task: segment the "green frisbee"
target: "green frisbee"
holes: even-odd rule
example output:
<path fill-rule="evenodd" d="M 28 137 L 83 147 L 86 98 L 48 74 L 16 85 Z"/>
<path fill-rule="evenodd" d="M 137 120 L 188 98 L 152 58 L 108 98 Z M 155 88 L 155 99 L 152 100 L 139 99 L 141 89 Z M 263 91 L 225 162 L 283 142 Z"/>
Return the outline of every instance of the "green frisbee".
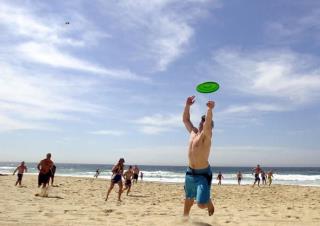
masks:
<path fill-rule="evenodd" d="M 207 82 L 202 83 L 198 85 L 197 84 L 196 90 L 201 93 L 211 93 L 217 91 L 219 88 L 219 84 L 215 82 L 209 81 Z"/>

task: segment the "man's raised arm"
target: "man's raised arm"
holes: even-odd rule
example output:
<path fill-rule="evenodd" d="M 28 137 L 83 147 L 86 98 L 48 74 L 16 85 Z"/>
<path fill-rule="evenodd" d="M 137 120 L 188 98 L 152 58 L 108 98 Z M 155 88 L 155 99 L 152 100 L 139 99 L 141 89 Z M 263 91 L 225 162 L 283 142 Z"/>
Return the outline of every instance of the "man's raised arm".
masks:
<path fill-rule="evenodd" d="M 213 124 L 213 115 L 212 111 L 215 105 L 215 102 L 213 101 L 208 101 L 207 106 L 208 108 L 204 124 L 204 129 L 205 133 L 210 133 L 211 135 L 212 131 L 214 125 Z"/>
<path fill-rule="evenodd" d="M 183 114 L 183 122 L 185 126 L 189 133 L 191 133 L 194 128 L 194 127 L 190 119 L 190 107 L 194 102 L 195 96 L 190 96 L 192 97 L 188 97 L 186 103 Z"/>

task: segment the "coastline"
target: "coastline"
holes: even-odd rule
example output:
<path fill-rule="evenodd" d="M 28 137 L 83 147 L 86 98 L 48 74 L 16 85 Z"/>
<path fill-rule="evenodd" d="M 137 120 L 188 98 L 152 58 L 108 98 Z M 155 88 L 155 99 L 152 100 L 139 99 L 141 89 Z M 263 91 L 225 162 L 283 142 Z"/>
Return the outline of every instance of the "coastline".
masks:
<path fill-rule="evenodd" d="M 107 202 L 104 201 L 106 190 L 110 183 L 110 180 L 78 177 L 67 177 L 55 176 L 56 187 L 50 187 L 49 198 L 43 198 L 34 196 L 38 191 L 36 182 L 38 177 L 31 175 L 24 175 L 23 182 L 23 187 L 14 187 L 16 176 L 0 176 L 0 194 L 2 194 L 0 209 L 0 225 L 126 225 L 140 225 L 144 226 L 155 225 L 236 225 L 317 225 L 320 220 L 318 215 L 320 207 L 320 187 L 306 187 L 291 185 L 277 185 L 253 188 L 248 185 L 225 185 L 219 186 L 213 185 L 211 190 L 214 201 L 216 211 L 212 218 L 208 216 L 205 210 L 201 210 L 194 205 L 191 211 L 190 221 L 186 222 L 181 216 L 183 208 L 184 194 L 183 185 L 179 183 L 143 182 L 133 185 L 130 197 L 123 194 L 121 203 L 116 201 L 117 192 L 113 191 Z"/>

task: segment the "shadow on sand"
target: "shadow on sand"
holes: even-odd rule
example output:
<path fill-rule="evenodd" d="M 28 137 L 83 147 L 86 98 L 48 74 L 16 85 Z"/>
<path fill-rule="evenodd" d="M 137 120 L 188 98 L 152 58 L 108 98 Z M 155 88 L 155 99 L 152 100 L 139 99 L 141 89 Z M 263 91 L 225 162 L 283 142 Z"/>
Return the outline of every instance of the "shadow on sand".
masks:
<path fill-rule="evenodd" d="M 214 226 L 212 225 L 207 223 L 201 222 L 192 222 L 192 225 L 199 226 Z"/>
<path fill-rule="evenodd" d="M 131 194 L 127 195 L 130 197 L 143 198 L 147 198 L 151 196 L 141 195 L 136 195 Z"/>

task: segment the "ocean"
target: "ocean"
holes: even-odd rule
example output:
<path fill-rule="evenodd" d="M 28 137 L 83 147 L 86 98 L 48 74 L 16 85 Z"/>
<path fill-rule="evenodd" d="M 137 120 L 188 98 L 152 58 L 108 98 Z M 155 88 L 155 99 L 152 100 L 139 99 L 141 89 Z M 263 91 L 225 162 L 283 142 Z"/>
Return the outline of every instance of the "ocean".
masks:
<path fill-rule="evenodd" d="M 320 167 L 261 167 L 266 172 L 272 169 L 274 173 L 273 184 L 293 185 L 310 186 L 320 186 Z M 143 180 L 148 181 L 168 183 L 183 183 L 185 174 L 186 166 L 170 166 L 140 165 L 138 166 L 144 175 Z M 98 164 L 74 164 L 56 163 L 57 168 L 56 175 L 60 176 L 83 177 L 92 178 L 99 167 L 101 173 L 100 173 L 99 178 L 111 179 L 111 171 L 112 165 Z M 243 177 L 242 184 L 252 184 L 254 180 L 254 176 L 251 174 L 253 167 L 216 167 L 212 166 L 213 176 L 212 184 L 217 184 L 216 178 L 219 171 L 222 172 L 224 179 L 222 180 L 222 184 L 237 184 L 236 175 L 238 171 L 242 171 Z M 0 174 L 11 174 L 19 163 L 7 162 L 0 162 Z M 37 163 L 28 163 L 27 161 L 28 173 L 26 174 L 37 174 Z"/>

